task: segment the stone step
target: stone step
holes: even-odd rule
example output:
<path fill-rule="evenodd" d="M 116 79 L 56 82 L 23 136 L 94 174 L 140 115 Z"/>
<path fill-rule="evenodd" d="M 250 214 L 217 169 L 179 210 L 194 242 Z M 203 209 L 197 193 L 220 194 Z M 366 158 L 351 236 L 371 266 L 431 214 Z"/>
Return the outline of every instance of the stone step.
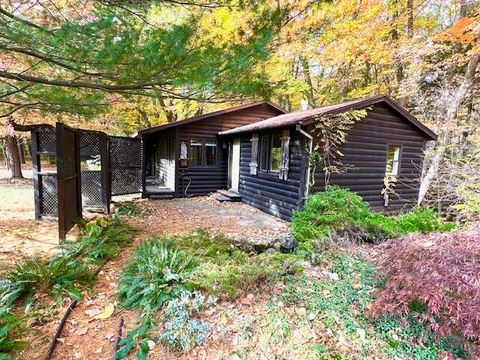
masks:
<path fill-rule="evenodd" d="M 218 193 L 229 198 L 233 201 L 240 201 L 242 197 L 241 194 L 235 191 L 231 190 L 225 191 L 227 190 L 219 190 Z"/>
<path fill-rule="evenodd" d="M 164 194 L 153 194 L 149 195 L 149 199 L 154 200 L 172 199 L 174 198 L 174 197 L 173 193 L 166 193 Z"/>

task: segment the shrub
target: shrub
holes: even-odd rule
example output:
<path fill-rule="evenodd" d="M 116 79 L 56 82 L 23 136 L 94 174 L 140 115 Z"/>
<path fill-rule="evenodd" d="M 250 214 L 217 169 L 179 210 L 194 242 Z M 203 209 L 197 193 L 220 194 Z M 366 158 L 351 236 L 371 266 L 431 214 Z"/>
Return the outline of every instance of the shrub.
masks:
<path fill-rule="evenodd" d="M 447 231 L 453 229 L 453 224 L 447 223 L 442 223 L 434 211 L 430 209 L 423 210 L 416 208 L 406 214 L 397 216 L 387 216 L 371 211 L 367 202 L 363 201 L 361 197 L 350 191 L 332 185 L 326 191 L 310 195 L 303 209 L 294 213 L 291 225 L 293 234 L 303 248 L 311 250 L 314 241 L 322 242 L 329 238 L 336 239 L 345 237 L 352 240 L 371 241 L 377 241 L 399 236 L 411 232 Z"/>
<path fill-rule="evenodd" d="M 205 297 L 199 293 L 185 293 L 179 298 L 170 301 L 164 311 L 164 317 L 163 332 L 159 340 L 175 350 L 185 351 L 203 343 L 206 339 L 208 335 L 209 327 L 208 323 L 192 318 L 195 314 L 199 312 L 202 307 L 205 307 Z M 215 300 L 209 297 L 208 303 L 212 304 Z"/>
<path fill-rule="evenodd" d="M 21 322 L 19 318 L 11 312 L 9 308 L 5 307 L 0 307 L 0 359 L 10 359 L 8 353 L 14 350 L 21 349 L 24 345 L 24 343 L 18 340 L 22 333 L 21 328 Z"/>
<path fill-rule="evenodd" d="M 148 215 L 149 211 L 148 210 L 137 205 L 133 202 L 131 201 L 127 201 L 125 202 L 121 202 L 116 205 L 115 214 L 120 216 L 135 217 L 143 217 Z"/>
<path fill-rule="evenodd" d="M 432 330 L 442 335 L 453 334 L 457 333 L 468 339 L 480 340 L 480 323 L 478 319 L 480 312 L 480 304 L 478 300 L 480 296 L 479 278 L 480 270 L 480 237 L 478 233 L 472 232 L 455 232 L 448 234 L 436 234 L 429 236 L 418 235 L 406 237 L 384 245 L 384 254 L 381 260 L 381 264 L 386 281 L 384 286 L 379 293 L 372 307 L 371 316 L 378 317 L 385 314 L 406 315 L 413 313 L 431 326 Z"/>
<path fill-rule="evenodd" d="M 11 304 L 19 298 L 27 296 L 33 300 L 41 295 L 53 296 L 58 299 L 65 295 L 77 300 L 80 296 L 82 288 L 91 284 L 94 280 L 96 269 L 105 261 L 116 255 L 121 247 L 132 240 L 133 229 L 127 225 L 122 224 L 118 221 L 103 218 L 99 218 L 85 224 L 83 230 L 84 234 L 78 241 L 65 244 L 62 254 L 46 259 L 35 257 L 29 257 L 17 264 L 15 268 L 3 274 L 0 284 L 0 304 Z"/>
<path fill-rule="evenodd" d="M 48 261 L 37 257 L 27 258 L 6 274 L 5 278 L 0 283 L 0 304 L 4 304 L 9 305 L 19 298 L 25 296 L 30 297 L 42 295 L 50 295 L 59 298 L 64 295 L 70 296 L 74 299 L 79 299 L 81 292 L 81 286 L 86 286 L 92 283 L 93 279 L 93 273 L 88 267 L 77 260 L 62 256 L 57 256 Z"/>
<path fill-rule="evenodd" d="M 301 242 L 305 242 L 312 239 L 323 239 L 331 236 L 336 231 L 342 231 L 351 228 L 352 224 L 357 224 L 368 214 L 369 210 L 368 204 L 363 201 L 361 197 L 350 191 L 336 187 L 329 187 L 327 191 L 319 193 L 309 196 L 306 204 L 302 210 L 294 213 L 292 221 L 292 232 L 296 239 Z"/>
<path fill-rule="evenodd" d="M 130 261 L 121 272 L 119 279 L 119 285 L 118 294 L 124 306 L 131 309 L 135 308 L 158 309 L 167 301 L 172 299 L 189 289 L 185 283 L 191 276 L 195 266 L 192 258 L 182 251 L 173 249 L 172 244 L 167 238 L 162 239 L 153 238 L 143 242 L 133 254 Z"/>

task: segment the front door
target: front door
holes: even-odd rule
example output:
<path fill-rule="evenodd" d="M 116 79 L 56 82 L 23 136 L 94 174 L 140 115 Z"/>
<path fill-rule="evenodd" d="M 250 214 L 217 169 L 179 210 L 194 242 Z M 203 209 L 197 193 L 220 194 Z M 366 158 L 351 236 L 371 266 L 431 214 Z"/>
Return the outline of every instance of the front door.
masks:
<path fill-rule="evenodd" d="M 231 188 L 229 189 L 238 192 L 239 188 L 240 165 L 240 139 L 234 139 L 231 148 L 231 152 L 229 158 L 230 162 L 229 167 L 231 179 L 230 180 Z"/>

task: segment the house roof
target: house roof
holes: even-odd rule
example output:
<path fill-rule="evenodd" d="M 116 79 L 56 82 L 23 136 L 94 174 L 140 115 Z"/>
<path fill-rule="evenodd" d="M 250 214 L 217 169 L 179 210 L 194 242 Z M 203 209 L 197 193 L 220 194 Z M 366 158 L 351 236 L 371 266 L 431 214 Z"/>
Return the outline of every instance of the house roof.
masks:
<path fill-rule="evenodd" d="M 377 95 L 366 98 L 359 99 L 328 106 L 279 115 L 265 120 L 232 129 L 220 132 L 219 135 L 228 135 L 261 130 L 275 128 L 297 125 L 305 125 L 315 121 L 315 117 L 322 115 L 327 115 L 338 114 L 347 111 L 360 109 L 371 106 L 378 103 L 385 103 L 395 110 L 430 139 L 435 140 L 437 136 L 435 133 L 419 121 L 410 113 L 404 108 L 399 105 L 386 95 Z"/>
<path fill-rule="evenodd" d="M 138 136 L 140 136 L 172 128 L 183 125 L 188 124 L 206 119 L 213 117 L 230 113 L 237 111 L 242 110 L 260 105 L 265 104 L 277 110 L 282 113 L 287 113 L 284 109 L 277 105 L 273 103 L 266 101 L 257 101 L 259 102 L 254 102 L 232 107 L 225 109 L 215 111 L 201 115 L 157 126 L 148 128 L 138 131 Z"/>

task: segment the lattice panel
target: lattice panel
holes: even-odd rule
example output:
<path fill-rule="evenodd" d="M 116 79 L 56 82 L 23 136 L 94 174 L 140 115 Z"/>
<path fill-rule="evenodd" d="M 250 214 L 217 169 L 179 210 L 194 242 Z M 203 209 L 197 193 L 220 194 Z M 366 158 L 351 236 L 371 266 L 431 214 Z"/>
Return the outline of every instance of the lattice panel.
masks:
<path fill-rule="evenodd" d="M 39 180 L 40 190 L 42 195 L 40 199 L 40 210 L 41 216 L 57 216 L 58 210 L 57 185 L 57 174 L 43 174 L 39 176 Z"/>
<path fill-rule="evenodd" d="M 80 155 L 82 160 L 89 158 L 93 156 L 97 156 L 101 154 L 100 149 L 100 135 L 97 133 L 84 132 L 80 132 Z"/>
<path fill-rule="evenodd" d="M 71 131 L 64 131 L 63 152 L 63 174 L 66 178 L 77 175 L 77 161 L 76 150 L 75 145 L 76 146 L 75 132 Z"/>
<path fill-rule="evenodd" d="M 96 208 L 94 209 L 103 208 L 104 204 L 102 196 L 102 176 L 101 171 L 82 171 L 81 179 L 82 195 L 82 204 L 84 208 Z"/>
<path fill-rule="evenodd" d="M 55 130 L 53 129 L 39 129 L 38 132 L 38 152 L 46 152 L 55 153 L 56 151 L 56 139 Z"/>
<path fill-rule="evenodd" d="M 140 139 L 121 137 L 110 137 L 110 157 L 111 179 L 111 191 L 112 195 L 118 195 L 142 192 L 143 155 L 142 143 Z"/>

